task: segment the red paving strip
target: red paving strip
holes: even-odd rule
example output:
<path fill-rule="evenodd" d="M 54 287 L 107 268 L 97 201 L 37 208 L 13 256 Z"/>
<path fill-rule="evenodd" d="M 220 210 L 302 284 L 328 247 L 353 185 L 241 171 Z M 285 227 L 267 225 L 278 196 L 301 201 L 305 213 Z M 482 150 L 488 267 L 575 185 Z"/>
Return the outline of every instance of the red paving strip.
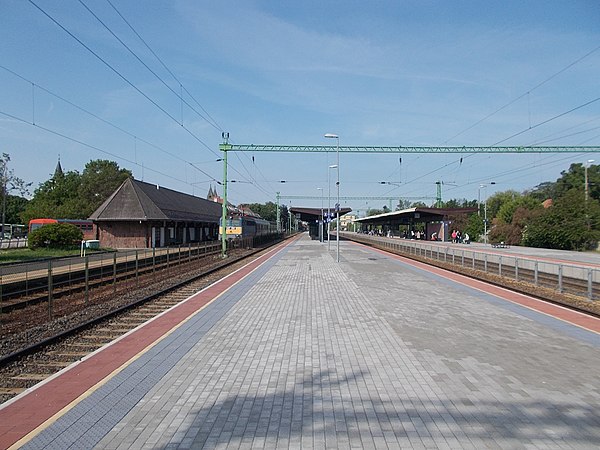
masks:
<path fill-rule="evenodd" d="M 50 419 L 56 420 L 55 415 L 100 383 L 106 382 L 111 374 L 114 374 L 128 362 L 155 344 L 192 315 L 215 299 L 226 290 L 249 274 L 276 253 L 297 239 L 290 239 L 276 247 L 271 251 L 245 266 L 236 272 L 192 296 L 184 303 L 177 306 L 118 341 L 88 358 L 51 380 L 34 388 L 22 397 L 0 409 L 0 449 L 6 449 L 20 440 Z"/>
<path fill-rule="evenodd" d="M 356 242 L 352 243 L 363 246 L 381 254 L 394 258 L 414 267 L 418 268 L 456 282 L 500 298 L 572 324 L 593 332 L 600 333 L 600 319 L 598 318 L 538 299 L 459 274 L 397 255 Z"/>

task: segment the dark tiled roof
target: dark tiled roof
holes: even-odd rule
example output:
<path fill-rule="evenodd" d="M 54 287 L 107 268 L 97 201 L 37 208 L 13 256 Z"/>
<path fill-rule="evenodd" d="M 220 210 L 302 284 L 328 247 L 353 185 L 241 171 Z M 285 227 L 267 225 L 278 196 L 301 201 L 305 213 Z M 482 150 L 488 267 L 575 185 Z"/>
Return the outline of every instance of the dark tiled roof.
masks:
<path fill-rule="evenodd" d="M 222 206 L 217 203 L 156 185 L 135 180 L 131 178 L 123 183 L 89 218 L 95 221 L 134 221 L 165 220 L 214 222 L 218 223 L 221 216 Z"/>

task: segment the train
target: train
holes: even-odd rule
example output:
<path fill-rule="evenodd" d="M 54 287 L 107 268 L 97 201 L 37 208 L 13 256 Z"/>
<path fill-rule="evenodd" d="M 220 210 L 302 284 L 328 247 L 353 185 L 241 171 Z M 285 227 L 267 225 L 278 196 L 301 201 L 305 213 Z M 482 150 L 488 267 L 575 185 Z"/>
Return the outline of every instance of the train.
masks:
<path fill-rule="evenodd" d="M 227 218 L 226 231 L 226 235 L 228 239 L 242 238 L 251 237 L 269 234 L 275 232 L 276 228 L 275 224 L 259 217 L 246 215 L 244 214 L 236 213 L 231 215 Z M 222 225 L 219 228 L 219 236 L 222 236 Z"/>
<path fill-rule="evenodd" d="M 71 224 L 75 226 L 83 232 L 83 238 L 87 240 L 91 239 L 95 239 L 95 231 L 93 221 L 89 220 L 63 219 L 39 218 L 37 219 L 31 219 L 29 222 L 29 228 L 28 226 L 29 233 L 45 225 L 55 223 L 66 223 Z"/>

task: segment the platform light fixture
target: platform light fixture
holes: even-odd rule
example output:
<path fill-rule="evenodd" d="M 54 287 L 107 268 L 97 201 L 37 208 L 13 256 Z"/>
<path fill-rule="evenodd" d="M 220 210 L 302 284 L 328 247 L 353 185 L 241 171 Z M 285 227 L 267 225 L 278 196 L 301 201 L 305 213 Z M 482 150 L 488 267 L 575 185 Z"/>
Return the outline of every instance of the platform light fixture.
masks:
<path fill-rule="evenodd" d="M 487 244 L 487 186 L 496 184 L 495 181 L 492 181 L 488 183 L 484 183 L 480 184 L 478 192 L 478 201 L 479 205 L 478 207 L 478 211 L 479 213 L 480 205 L 480 197 L 481 189 L 486 189 L 485 193 L 484 206 L 484 244 Z"/>
<path fill-rule="evenodd" d="M 336 233 L 336 260 L 339 264 L 340 258 L 339 240 L 340 236 L 340 218 L 339 214 L 340 210 L 340 181 L 339 158 L 339 135 L 331 133 L 326 133 L 324 136 L 325 138 L 336 139 L 336 155 L 337 179 L 336 183 L 337 189 L 336 214 L 336 224 L 337 228 Z"/>
<path fill-rule="evenodd" d="M 321 216 L 319 224 L 319 238 L 321 243 L 323 243 L 324 239 L 323 234 L 324 212 L 323 205 L 323 193 L 324 189 L 321 187 L 316 187 L 318 188 L 316 189 L 321 191 Z"/>
<path fill-rule="evenodd" d="M 330 178 L 330 170 L 333 169 L 337 169 L 338 165 L 331 165 L 329 166 L 328 167 L 328 214 L 327 229 L 328 247 L 328 251 L 330 251 L 330 232 L 331 212 L 331 199 Z"/>

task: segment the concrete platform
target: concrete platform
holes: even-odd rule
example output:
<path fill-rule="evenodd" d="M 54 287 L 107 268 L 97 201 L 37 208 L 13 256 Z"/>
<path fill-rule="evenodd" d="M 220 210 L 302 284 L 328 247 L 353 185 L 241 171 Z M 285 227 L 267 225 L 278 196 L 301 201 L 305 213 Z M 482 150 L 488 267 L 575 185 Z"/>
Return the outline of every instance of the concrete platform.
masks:
<path fill-rule="evenodd" d="M 596 448 L 600 446 L 600 322 L 517 294 L 395 257 L 354 243 L 341 242 L 341 263 L 335 263 L 335 245 L 329 254 L 326 246 L 305 236 L 263 261 L 190 300 L 177 316 L 167 314 L 92 357 L 105 362 L 96 364 L 97 382 L 66 402 L 54 416 L 19 442 L 25 448 L 181 449 L 186 448 L 448 448 Z M 70 375 L 74 385 L 86 361 L 57 376 L 52 391 L 43 392 L 50 382 L 0 409 L 0 448 L 28 430 L 6 426 L 7 420 L 24 420 L 48 403 L 45 396 L 60 390 Z M 145 329 L 165 329 L 154 346 L 143 335 Z M 114 359 L 121 361 L 116 369 L 106 370 Z M 56 409 L 61 401 L 51 400 Z"/>

